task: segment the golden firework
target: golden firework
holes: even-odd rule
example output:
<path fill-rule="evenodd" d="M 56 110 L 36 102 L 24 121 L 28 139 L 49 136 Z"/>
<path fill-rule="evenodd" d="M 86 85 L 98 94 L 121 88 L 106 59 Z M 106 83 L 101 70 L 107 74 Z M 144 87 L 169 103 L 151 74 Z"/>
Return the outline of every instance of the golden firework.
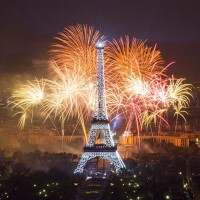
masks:
<path fill-rule="evenodd" d="M 111 73 L 115 76 L 113 76 L 116 80 L 113 81 L 117 81 L 125 79 L 127 79 L 129 76 L 134 77 L 138 77 L 144 79 L 148 79 L 154 74 L 158 74 L 159 72 L 160 74 L 163 69 L 163 65 L 164 63 L 160 53 L 160 51 L 156 50 L 156 44 L 153 48 L 147 46 L 145 41 L 137 40 L 139 39 L 133 38 L 132 39 L 128 36 L 125 36 L 125 38 L 122 37 L 117 40 L 113 39 L 112 43 L 110 43 L 106 49 L 106 56 L 107 56 L 110 63 L 111 68 L 109 73 Z"/>
<path fill-rule="evenodd" d="M 22 130 L 24 128 L 25 122 L 28 116 L 32 121 L 33 115 L 33 111 L 34 107 L 38 106 L 42 104 L 44 99 L 44 93 L 46 82 L 46 80 L 42 78 L 43 79 L 39 80 L 36 78 L 36 79 L 31 82 L 32 81 L 27 81 L 29 82 L 25 85 L 22 85 L 18 90 L 14 91 L 13 95 L 11 96 L 10 101 L 11 109 L 13 109 L 17 110 L 17 113 L 14 115 L 18 114 L 21 115 L 19 122 L 19 126 Z"/>

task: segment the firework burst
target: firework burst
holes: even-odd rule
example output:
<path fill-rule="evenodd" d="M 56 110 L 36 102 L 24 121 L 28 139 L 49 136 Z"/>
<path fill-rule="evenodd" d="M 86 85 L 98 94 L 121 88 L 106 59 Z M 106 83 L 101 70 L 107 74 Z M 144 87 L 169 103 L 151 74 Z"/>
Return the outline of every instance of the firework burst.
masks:
<path fill-rule="evenodd" d="M 11 110 L 12 109 L 18 110 L 16 114 L 14 115 L 21 115 L 19 122 L 19 125 L 20 129 L 23 129 L 25 124 L 26 119 L 29 118 L 32 120 L 33 116 L 33 111 L 35 107 L 40 105 L 43 103 L 44 97 L 44 93 L 46 82 L 46 80 L 44 79 L 38 80 L 37 78 L 33 81 L 27 81 L 29 82 L 25 85 L 24 85 L 13 93 L 12 97 L 10 99 Z"/>
<path fill-rule="evenodd" d="M 52 67 L 54 74 L 54 81 L 49 80 L 48 85 L 49 93 L 45 99 L 45 103 L 43 105 L 42 109 L 46 114 L 46 118 L 53 113 L 57 117 L 65 115 L 65 118 L 73 117 L 77 117 L 78 113 L 82 113 L 84 117 L 89 116 L 92 109 L 93 109 L 94 99 L 94 94 L 93 85 L 90 80 L 86 81 L 80 73 L 75 71 L 75 72 L 70 70 L 66 68 L 62 70 L 53 62 Z"/>
<path fill-rule="evenodd" d="M 70 26 L 64 29 L 64 31 L 60 33 L 59 34 L 55 39 L 56 39 L 56 43 L 52 45 L 52 50 L 50 51 L 53 59 L 57 62 L 60 67 L 64 66 L 71 70 L 73 70 L 76 68 L 81 68 L 81 72 L 86 76 L 91 78 L 91 77 L 95 78 L 96 76 L 96 58 L 97 60 L 96 48 L 95 46 L 97 42 L 103 40 L 105 36 L 101 36 L 99 31 L 90 26 L 77 24 L 76 26 Z"/>
<path fill-rule="evenodd" d="M 114 79 L 117 79 L 114 81 L 124 80 L 122 79 L 126 80 L 129 76 L 134 77 L 138 77 L 144 79 L 149 79 L 150 75 L 161 73 L 163 69 L 163 65 L 164 63 L 160 53 L 161 52 L 156 50 L 156 44 L 153 49 L 152 47 L 147 46 L 145 41 L 138 40 L 135 38 L 130 39 L 129 36 L 125 36 L 125 38 L 113 39 L 113 42 L 107 47 L 105 52 L 112 67 L 110 70 L 110 73 L 115 74 Z"/>

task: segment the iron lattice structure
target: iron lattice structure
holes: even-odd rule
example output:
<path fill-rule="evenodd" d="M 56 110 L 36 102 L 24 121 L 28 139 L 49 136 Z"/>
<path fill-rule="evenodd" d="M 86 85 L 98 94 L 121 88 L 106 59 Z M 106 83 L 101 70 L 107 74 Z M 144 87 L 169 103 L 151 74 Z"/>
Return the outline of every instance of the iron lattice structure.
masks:
<path fill-rule="evenodd" d="M 110 126 L 107 113 L 106 100 L 105 90 L 104 69 L 104 46 L 102 43 L 98 43 L 100 44 L 97 44 L 97 56 L 98 54 L 97 63 L 97 87 L 96 102 L 94 114 L 90 131 L 89 139 L 88 143 L 84 148 L 84 152 L 76 169 L 73 173 L 83 173 L 86 163 L 90 160 L 97 157 L 109 160 L 111 162 L 110 163 L 114 164 L 116 171 L 117 172 L 118 172 L 125 167 L 124 163 L 121 158 L 114 143 L 111 133 Z M 96 142 L 100 137 L 101 141 L 100 139 L 101 144 L 96 144 Z"/>

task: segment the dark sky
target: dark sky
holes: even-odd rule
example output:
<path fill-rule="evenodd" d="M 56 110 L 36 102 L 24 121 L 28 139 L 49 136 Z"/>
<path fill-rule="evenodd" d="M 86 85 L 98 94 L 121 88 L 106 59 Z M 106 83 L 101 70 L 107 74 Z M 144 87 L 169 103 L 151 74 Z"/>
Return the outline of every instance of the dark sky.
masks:
<path fill-rule="evenodd" d="M 0 71 L 1 75 L 5 73 L 30 73 L 48 58 L 48 51 L 53 40 L 53 38 L 58 32 L 62 31 L 64 27 L 78 23 L 91 25 L 101 30 L 102 33 L 106 35 L 108 40 L 117 37 L 127 35 L 134 36 L 139 39 L 147 40 L 149 45 L 157 43 L 157 47 L 161 52 L 167 64 L 173 61 L 177 61 L 169 70 L 169 74 L 172 73 L 179 77 L 185 77 L 190 81 L 198 81 L 200 76 L 200 1 L 196 0 L 112 0 L 114 1 L 106 0 L 41 0 L 0 0 Z"/>

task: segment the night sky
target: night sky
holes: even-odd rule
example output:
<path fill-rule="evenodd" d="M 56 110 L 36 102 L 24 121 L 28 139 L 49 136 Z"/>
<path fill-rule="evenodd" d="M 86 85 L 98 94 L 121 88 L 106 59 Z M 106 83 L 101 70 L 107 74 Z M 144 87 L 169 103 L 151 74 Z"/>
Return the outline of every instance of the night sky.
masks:
<path fill-rule="evenodd" d="M 200 1 L 196 0 L 125 0 L 121 1 L 97 0 L 37 0 L 0 0 L 0 75 L 9 74 L 15 74 L 38 73 L 48 58 L 48 52 L 53 41 L 53 37 L 65 27 L 79 23 L 91 25 L 100 30 L 102 34 L 106 34 L 108 40 L 122 36 L 127 35 L 133 36 L 139 39 L 146 40 L 149 45 L 153 45 L 157 42 L 157 49 L 161 50 L 163 56 L 166 64 L 175 61 L 176 63 L 168 70 L 168 74 L 175 74 L 176 77 L 185 77 L 189 81 L 199 81 L 200 71 Z"/>

